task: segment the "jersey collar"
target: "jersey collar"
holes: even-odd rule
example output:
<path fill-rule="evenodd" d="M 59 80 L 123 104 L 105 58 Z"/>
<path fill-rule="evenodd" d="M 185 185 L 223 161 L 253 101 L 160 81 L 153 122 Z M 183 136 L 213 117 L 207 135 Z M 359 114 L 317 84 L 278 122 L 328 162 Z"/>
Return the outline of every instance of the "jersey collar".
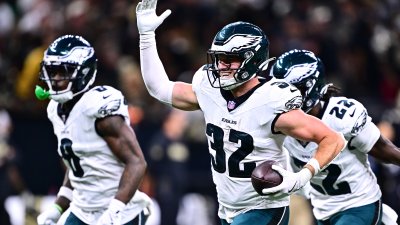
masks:
<path fill-rule="evenodd" d="M 267 80 L 265 79 L 259 79 L 260 83 L 243 95 L 237 98 L 236 98 L 233 96 L 231 91 L 222 89 L 221 87 L 221 90 L 220 88 L 221 94 L 226 101 L 227 103 L 227 108 L 229 112 L 233 111 L 235 109 L 248 99 L 254 92 L 257 89 L 267 82 Z"/>

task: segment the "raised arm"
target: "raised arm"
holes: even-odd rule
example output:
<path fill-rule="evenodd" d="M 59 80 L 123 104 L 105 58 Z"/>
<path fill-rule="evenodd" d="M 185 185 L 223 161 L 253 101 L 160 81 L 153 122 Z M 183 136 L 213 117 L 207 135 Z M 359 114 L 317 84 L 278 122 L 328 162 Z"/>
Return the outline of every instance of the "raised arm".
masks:
<path fill-rule="evenodd" d="M 195 110 L 199 109 L 197 99 L 191 84 L 180 82 L 174 82 L 170 81 L 158 54 L 156 45 L 155 34 L 156 29 L 164 20 L 167 17 L 171 14 L 171 10 L 167 10 L 159 16 L 156 15 L 156 8 L 157 0 L 143 0 L 138 3 L 136 10 L 137 24 L 140 36 L 140 40 L 139 44 L 140 50 L 140 62 L 142 75 L 145 83 L 150 95 L 162 102 L 183 110 Z"/>

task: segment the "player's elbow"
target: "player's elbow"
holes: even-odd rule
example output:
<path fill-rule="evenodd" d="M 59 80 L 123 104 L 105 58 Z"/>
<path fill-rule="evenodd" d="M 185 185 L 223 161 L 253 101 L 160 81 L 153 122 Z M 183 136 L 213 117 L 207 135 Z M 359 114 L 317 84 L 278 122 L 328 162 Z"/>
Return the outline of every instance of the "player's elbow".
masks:
<path fill-rule="evenodd" d="M 337 140 L 336 142 L 338 147 L 336 149 L 337 154 L 338 154 L 342 151 L 343 151 L 347 144 L 347 142 L 343 134 L 338 132 L 336 132 Z"/>
<path fill-rule="evenodd" d="M 139 157 L 135 160 L 134 164 L 136 169 L 135 168 L 136 173 L 140 174 L 144 174 L 147 168 L 147 163 L 144 157 Z"/>
<path fill-rule="evenodd" d="M 147 88 L 150 95 L 151 96 L 161 102 L 165 104 L 170 105 L 172 104 L 172 87 L 168 89 L 167 88 L 153 87 L 148 86 Z"/>
<path fill-rule="evenodd" d="M 343 133 L 335 132 L 334 139 L 332 143 L 333 149 L 331 158 L 332 158 L 331 162 L 344 150 L 347 144 L 346 138 L 345 140 Z"/>
<path fill-rule="evenodd" d="M 135 177 L 137 177 L 141 178 L 144 176 L 147 169 L 147 162 L 143 159 L 138 159 L 138 158 L 134 160 L 130 160 L 125 166 L 125 170 L 129 171 L 129 173 Z"/>
<path fill-rule="evenodd" d="M 147 169 L 147 163 L 145 159 L 144 158 L 141 162 L 141 167 L 143 171 L 143 174 Z"/>
<path fill-rule="evenodd" d="M 326 156 L 322 157 L 326 159 L 325 160 L 319 161 L 321 169 L 322 170 L 326 168 L 341 152 L 346 146 L 347 142 L 344 137 L 342 133 L 339 133 L 334 131 L 329 135 L 325 136 L 325 137 L 320 143 L 320 149 L 324 149 L 322 154 Z"/>

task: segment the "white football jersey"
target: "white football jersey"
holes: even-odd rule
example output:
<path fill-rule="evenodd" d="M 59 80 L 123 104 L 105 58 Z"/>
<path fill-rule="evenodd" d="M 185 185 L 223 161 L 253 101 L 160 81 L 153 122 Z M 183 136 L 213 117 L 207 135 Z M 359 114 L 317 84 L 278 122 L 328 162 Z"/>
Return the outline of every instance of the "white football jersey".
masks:
<path fill-rule="evenodd" d="M 113 199 L 117 191 L 122 173 L 124 169 L 124 164 L 116 158 L 102 137 L 97 134 L 95 126 L 95 122 L 97 119 L 112 115 L 121 115 L 129 126 L 129 120 L 128 107 L 121 92 L 109 86 L 97 86 L 86 92 L 74 106 L 65 122 L 61 119 L 57 113 L 59 104 L 55 101 L 51 100 L 47 109 L 48 117 L 53 125 L 54 132 L 58 140 L 58 152 L 69 169 L 69 178 L 73 187 L 73 199 L 71 203 L 71 211 L 84 222 L 88 224 L 94 224 L 97 219 L 105 209 L 107 209 L 111 199 Z M 136 191 L 135 195 L 127 205 L 126 209 L 123 213 L 123 223 L 130 221 L 137 215 L 149 204 L 150 200 L 143 192 Z"/>
<path fill-rule="evenodd" d="M 332 97 L 325 105 L 323 109 L 322 121 L 334 130 L 343 134 L 348 142 L 346 147 L 329 165 L 318 174 L 311 179 L 310 195 L 315 217 L 320 220 L 325 220 L 336 213 L 351 208 L 366 205 L 375 202 L 380 199 L 381 193 L 377 180 L 370 166 L 368 159 L 368 153 L 379 138 L 380 134 L 379 130 L 371 120 L 364 106 L 356 100 L 343 97 Z M 299 171 L 313 156 L 317 148 L 317 144 L 310 142 L 306 143 L 295 139 L 291 137 L 287 137 L 284 142 L 284 146 L 288 150 L 291 157 L 291 165 L 294 171 Z"/>
<path fill-rule="evenodd" d="M 197 71 L 193 79 L 192 85 L 206 122 L 206 132 L 211 160 L 213 180 L 216 186 L 219 208 L 219 217 L 229 220 L 238 214 L 252 209 L 273 208 L 288 206 L 289 202 L 289 197 L 274 201 L 268 201 L 258 194 L 251 185 L 251 174 L 255 166 L 266 160 L 274 160 L 286 167 L 286 152 L 282 150 L 283 146 L 284 135 L 273 131 L 275 122 L 280 114 L 301 107 L 301 94 L 295 87 L 285 82 L 274 79 L 268 82 L 264 82 L 252 91 L 236 99 L 231 96 L 231 92 L 211 87 L 204 67 Z"/>

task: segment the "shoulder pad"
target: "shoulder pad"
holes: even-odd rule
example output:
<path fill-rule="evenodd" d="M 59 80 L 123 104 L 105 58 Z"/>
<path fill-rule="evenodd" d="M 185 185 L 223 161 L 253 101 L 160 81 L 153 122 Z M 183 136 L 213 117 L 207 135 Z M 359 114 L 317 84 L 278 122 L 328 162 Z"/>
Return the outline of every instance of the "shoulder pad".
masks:
<path fill-rule="evenodd" d="M 93 116 L 97 118 L 101 118 L 112 115 L 121 115 L 127 118 L 128 114 L 128 110 L 127 103 L 124 97 L 121 92 L 114 88 L 109 86 L 98 86 L 91 89 L 87 94 L 86 100 L 87 110 L 88 114 Z"/>
<path fill-rule="evenodd" d="M 195 73 L 193 77 L 192 82 L 193 90 L 196 92 L 201 85 L 202 82 L 204 82 L 204 79 L 207 79 L 207 70 L 209 67 L 209 65 L 207 64 L 198 69 Z M 208 83 L 208 80 L 207 81 Z"/>
<path fill-rule="evenodd" d="M 294 86 L 287 82 L 283 80 L 277 79 L 272 79 L 266 84 L 269 84 L 269 95 L 272 99 L 274 103 L 275 113 L 280 113 L 287 112 L 294 109 L 298 109 L 301 108 L 302 104 L 302 96 L 299 90 Z"/>
<path fill-rule="evenodd" d="M 358 135 L 364 128 L 367 123 L 371 121 L 371 120 L 366 109 L 360 102 L 356 100 L 343 97 L 334 97 L 330 99 L 326 114 L 327 112 L 330 116 L 327 119 L 327 123 L 336 130 L 343 133 L 347 138 Z"/>

